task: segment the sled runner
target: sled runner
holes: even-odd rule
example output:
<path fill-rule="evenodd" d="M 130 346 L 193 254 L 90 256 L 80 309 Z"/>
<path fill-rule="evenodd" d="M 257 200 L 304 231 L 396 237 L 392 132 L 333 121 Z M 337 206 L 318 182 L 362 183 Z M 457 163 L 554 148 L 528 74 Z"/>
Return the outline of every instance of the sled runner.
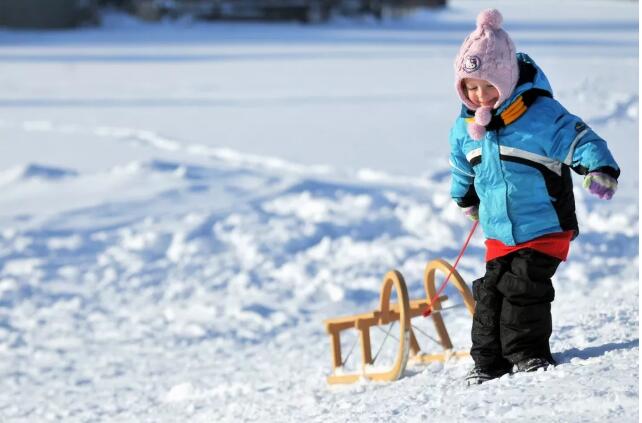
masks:
<path fill-rule="evenodd" d="M 324 322 L 326 330 L 330 336 L 333 370 L 333 374 L 327 377 L 327 382 L 331 384 L 354 383 L 362 377 L 376 381 L 390 381 L 398 379 L 402 376 L 409 359 L 419 362 L 444 362 L 454 356 L 468 356 L 468 351 L 453 351 L 451 340 L 443 320 L 441 303 L 449 298 L 444 295 L 436 297 L 435 274 L 437 270 L 451 275 L 450 281 L 462 296 L 464 304 L 471 316 L 474 311 L 474 302 L 471 292 L 457 271 L 446 261 L 439 259 L 428 263 L 425 269 L 423 282 L 427 297 L 425 299 L 409 300 L 407 286 L 401 273 L 395 270 L 388 272 L 384 277 L 381 289 L 379 308 L 368 313 L 329 319 Z M 398 338 L 390 334 L 390 327 L 384 341 L 390 336 L 399 340 L 394 362 L 389 368 L 382 369 L 378 368 L 373 369 L 378 352 L 373 359 L 371 346 L 370 327 L 387 325 L 399 321 Z M 435 353 L 424 353 L 420 348 L 411 324 L 411 319 L 421 315 L 430 304 L 432 311 L 430 317 L 434 324 L 438 339 L 443 351 Z M 340 374 L 347 359 L 343 358 L 341 350 L 341 331 L 354 328 L 358 331 L 361 350 L 361 358 L 362 364 L 360 373 Z M 396 293 L 397 302 L 390 304 L 393 287 Z M 434 298 L 432 305 L 429 301 Z"/>

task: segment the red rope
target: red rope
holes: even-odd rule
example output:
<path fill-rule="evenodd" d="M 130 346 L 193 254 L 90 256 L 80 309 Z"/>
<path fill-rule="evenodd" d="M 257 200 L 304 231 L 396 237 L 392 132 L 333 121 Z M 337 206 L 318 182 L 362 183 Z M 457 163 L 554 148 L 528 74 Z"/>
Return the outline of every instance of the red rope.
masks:
<path fill-rule="evenodd" d="M 452 274 L 456 268 L 468 245 L 480 221 L 476 220 L 475 219 L 474 223 L 462 248 L 451 270 L 444 281 L 440 286 L 437 292 L 431 300 L 425 309 L 422 313 L 424 317 L 429 317 L 432 312 L 432 305 L 440 296 L 450 278 Z"/>

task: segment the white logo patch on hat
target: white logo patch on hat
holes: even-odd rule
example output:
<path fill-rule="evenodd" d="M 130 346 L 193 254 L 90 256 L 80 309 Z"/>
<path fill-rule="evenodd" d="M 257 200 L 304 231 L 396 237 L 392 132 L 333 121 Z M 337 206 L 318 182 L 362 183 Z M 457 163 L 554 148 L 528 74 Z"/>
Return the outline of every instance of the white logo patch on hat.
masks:
<path fill-rule="evenodd" d="M 467 56 L 464 61 L 463 66 L 464 71 L 468 73 L 471 73 L 479 69 L 481 65 L 481 59 L 477 56 Z"/>

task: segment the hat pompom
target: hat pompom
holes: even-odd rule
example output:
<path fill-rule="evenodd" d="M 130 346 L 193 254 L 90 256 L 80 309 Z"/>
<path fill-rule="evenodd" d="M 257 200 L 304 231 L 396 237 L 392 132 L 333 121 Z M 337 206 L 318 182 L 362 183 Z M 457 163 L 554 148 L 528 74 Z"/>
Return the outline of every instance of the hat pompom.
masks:
<path fill-rule="evenodd" d="M 486 133 L 486 129 L 485 126 L 480 125 L 474 122 L 468 124 L 467 130 L 469 135 L 473 138 L 473 140 L 479 141 L 483 139 Z"/>
<path fill-rule="evenodd" d="M 491 120 L 491 113 L 492 107 L 481 107 L 476 110 L 475 115 L 475 123 L 484 126 L 489 124 Z"/>
<path fill-rule="evenodd" d="M 500 29 L 503 21 L 503 18 L 500 12 L 496 9 L 486 9 L 479 13 L 477 17 L 477 24 L 478 28 L 484 27 L 484 26 L 494 30 Z"/>

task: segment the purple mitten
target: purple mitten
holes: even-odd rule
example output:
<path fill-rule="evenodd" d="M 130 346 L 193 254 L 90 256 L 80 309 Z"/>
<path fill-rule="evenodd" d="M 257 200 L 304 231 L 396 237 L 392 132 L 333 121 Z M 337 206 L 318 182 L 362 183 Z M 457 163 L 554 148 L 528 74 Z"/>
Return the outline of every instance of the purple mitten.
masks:
<path fill-rule="evenodd" d="M 471 206 L 463 208 L 462 209 L 463 212 L 466 217 L 473 221 L 477 221 L 479 220 L 478 211 L 478 207 L 476 204 L 475 206 Z"/>
<path fill-rule="evenodd" d="M 602 199 L 610 200 L 617 189 L 618 184 L 616 179 L 607 174 L 599 172 L 590 172 L 584 177 L 583 187 L 589 191 L 590 193 L 595 195 Z"/>

